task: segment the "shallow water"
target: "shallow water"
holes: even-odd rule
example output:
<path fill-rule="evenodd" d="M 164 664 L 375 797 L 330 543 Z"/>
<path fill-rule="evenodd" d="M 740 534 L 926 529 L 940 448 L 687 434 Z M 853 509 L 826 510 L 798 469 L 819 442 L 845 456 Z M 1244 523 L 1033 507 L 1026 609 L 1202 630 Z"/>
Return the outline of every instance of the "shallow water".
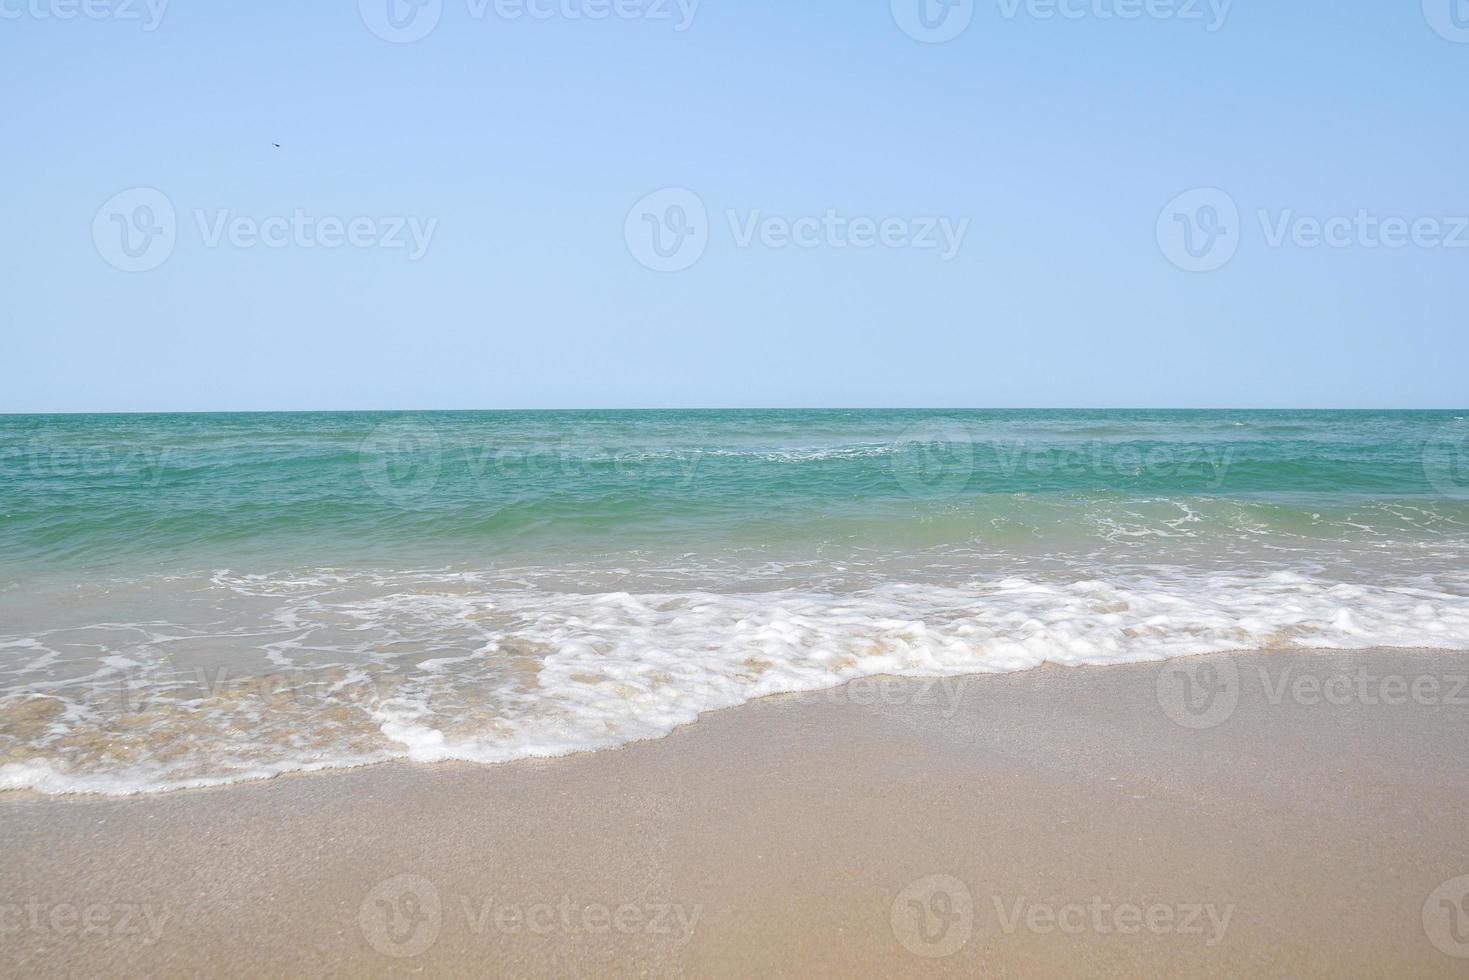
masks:
<path fill-rule="evenodd" d="M 707 710 L 782 691 L 820 689 L 874 673 L 936 675 L 1023 669 L 1043 663 L 1104 664 L 1246 648 L 1416 646 L 1469 649 L 1469 430 L 1464 412 L 1007 412 L 749 411 L 0 417 L 0 787 L 119 793 L 203 784 L 393 758 L 499 760 L 610 746 L 664 734 Z"/>

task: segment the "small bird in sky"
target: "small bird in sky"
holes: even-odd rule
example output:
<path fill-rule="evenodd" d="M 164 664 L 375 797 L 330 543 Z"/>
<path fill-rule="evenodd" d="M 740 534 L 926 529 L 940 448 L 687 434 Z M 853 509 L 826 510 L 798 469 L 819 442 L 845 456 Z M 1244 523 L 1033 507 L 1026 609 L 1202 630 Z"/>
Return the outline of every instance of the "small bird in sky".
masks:
<path fill-rule="evenodd" d="M 282 144 L 277 143 L 273 143 L 274 148 L 280 148 Z"/>

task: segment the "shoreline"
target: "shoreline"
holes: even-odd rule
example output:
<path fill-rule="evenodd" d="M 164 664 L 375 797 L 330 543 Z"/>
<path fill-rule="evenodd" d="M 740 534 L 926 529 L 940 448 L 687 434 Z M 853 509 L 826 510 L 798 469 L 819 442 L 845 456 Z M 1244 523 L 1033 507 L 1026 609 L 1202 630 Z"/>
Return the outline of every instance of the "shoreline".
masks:
<path fill-rule="evenodd" d="M 1085 672 L 1118 667 L 1169 669 L 1168 664 L 1186 664 L 1208 658 L 1260 658 L 1264 663 L 1277 654 L 1348 657 L 1358 654 L 1389 657 L 1395 654 L 1429 654 L 1447 657 L 1462 655 L 1469 666 L 1469 648 L 1378 645 L 1358 648 L 1300 647 L 1261 648 L 1168 655 L 1156 660 L 1134 660 L 1105 663 L 1044 661 L 1035 665 L 988 673 L 916 675 L 870 674 L 834 686 L 806 691 L 781 691 L 757 695 L 743 702 L 704 710 L 696 721 L 679 725 L 666 732 L 615 744 L 491 761 L 463 758 L 420 760 L 405 756 L 354 761 L 332 761 L 310 766 L 287 768 L 272 773 L 200 778 L 211 780 L 198 785 L 155 786 L 123 792 L 68 790 L 49 792 L 31 787 L 0 786 L 0 804 L 7 800 L 123 800 L 173 796 L 177 794 L 224 790 L 292 778 L 396 766 L 419 768 L 441 766 L 478 768 L 562 760 L 587 755 L 600 755 L 643 743 L 660 741 L 716 713 L 737 710 L 758 702 L 773 699 L 819 699 L 854 700 L 847 692 L 896 683 L 912 683 L 927 691 L 936 687 L 948 695 L 953 685 L 965 687 L 984 678 L 1044 670 L 1079 670 Z M 1459 700 L 1469 708 L 1469 678 L 1462 689 L 1437 691 L 1438 697 Z M 1274 701 L 1285 697 L 1284 688 L 1273 688 L 1265 681 L 1266 693 Z M 1315 698 L 1329 702 L 1339 697 L 1335 689 L 1318 691 Z M 1421 699 L 1421 692 L 1402 691 L 1403 700 Z M 1184 718 L 1179 721 L 1190 728 L 1200 719 Z M 1201 688 L 1192 693 L 1202 697 Z"/>
<path fill-rule="evenodd" d="M 1469 658 L 1463 651 L 1381 650 L 1230 653 L 1081 671 L 1059 667 L 941 679 L 873 677 L 821 692 L 770 696 L 711 713 L 665 737 L 564 757 L 497 763 L 389 763 L 129 797 L 1 793 L 0 961 L 9 975 L 181 973 L 551 974 L 941 973 L 1040 976 L 1058 971 L 1449 975 L 1463 969 L 1445 908 L 1469 869 L 1469 780 L 1459 750 L 1469 710 Z"/>

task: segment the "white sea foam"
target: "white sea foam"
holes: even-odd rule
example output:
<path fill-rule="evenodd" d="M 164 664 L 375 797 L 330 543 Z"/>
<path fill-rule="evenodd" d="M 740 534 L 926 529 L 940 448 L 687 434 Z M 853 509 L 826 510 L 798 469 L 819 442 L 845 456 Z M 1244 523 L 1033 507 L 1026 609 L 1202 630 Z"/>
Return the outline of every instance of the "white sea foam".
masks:
<path fill-rule="evenodd" d="M 763 591 L 577 591 L 518 586 L 469 574 L 322 574 L 274 577 L 217 574 L 208 589 L 179 590 L 205 606 L 182 608 L 177 622 L 95 625 L 0 639 L 24 651 L 24 661 L 0 661 L 0 788 L 120 794 L 205 785 L 388 760 L 494 762 L 599 749 L 665 735 L 703 713 L 775 693 L 822 690 L 871 675 L 934 676 L 1018 671 L 1048 663 L 1072 666 L 1117 664 L 1242 649 L 1406 647 L 1469 649 L 1469 581 L 1442 576 L 1369 584 L 1336 582 L 1309 571 L 1192 574 L 1176 571 L 1099 577 L 1022 575 L 947 583 L 886 581 L 848 592 L 778 587 Z M 206 607 L 224 620 L 189 617 Z"/>

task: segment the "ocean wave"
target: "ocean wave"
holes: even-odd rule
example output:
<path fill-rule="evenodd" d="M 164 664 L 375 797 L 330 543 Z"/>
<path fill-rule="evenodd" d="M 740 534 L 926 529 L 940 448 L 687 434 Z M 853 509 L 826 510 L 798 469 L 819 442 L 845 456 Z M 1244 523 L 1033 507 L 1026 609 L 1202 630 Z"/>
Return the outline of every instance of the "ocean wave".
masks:
<path fill-rule="evenodd" d="M 475 574 L 321 572 L 281 575 L 216 573 L 208 582 L 153 582 L 150 608 L 173 608 L 191 615 L 139 623 L 95 621 L 0 640 L 25 655 L 6 657 L 0 679 L 0 789 L 128 794 L 258 779 L 280 773 L 394 760 L 496 762 L 601 749 L 665 735 L 707 712 L 771 694 L 823 690 L 869 675 L 942 676 L 1020 671 L 1045 664 L 1098 666 L 1245 649 L 1405 647 L 1469 648 L 1469 581 L 1420 577 L 1395 582 L 1345 583 L 1307 572 L 998 577 L 945 584 L 891 581 L 849 593 L 790 588 L 761 592 L 577 592 L 503 587 Z"/>
<path fill-rule="evenodd" d="M 884 537 L 900 526 L 926 537 L 947 521 L 961 543 L 990 516 L 1013 525 L 1046 508 L 1056 527 L 1116 540 L 1119 526 L 1140 530 L 1118 501 L 1178 500 L 1205 518 L 1190 529 L 1235 534 L 1239 528 L 1210 523 L 1211 498 L 1233 499 L 1263 527 L 1293 534 L 1320 515 L 1313 529 L 1351 537 L 1364 525 L 1390 536 L 1406 526 L 1388 514 L 1382 528 L 1342 512 L 1402 499 L 1429 512 L 1426 523 L 1455 532 L 1469 525 L 1461 420 L 1447 413 L 873 412 L 714 412 L 710 413 L 455 413 L 93 417 L 0 417 L 0 571 L 164 561 L 235 562 L 248 555 L 350 562 L 381 552 L 432 558 L 435 550 L 531 552 L 589 536 L 594 548 L 639 547 L 675 533 L 712 547 L 754 522 L 775 541 L 813 536 L 833 527 Z M 1150 534 L 1168 536 L 1170 528 L 1155 523 Z M 972 514 L 968 530 L 951 516 Z"/>

